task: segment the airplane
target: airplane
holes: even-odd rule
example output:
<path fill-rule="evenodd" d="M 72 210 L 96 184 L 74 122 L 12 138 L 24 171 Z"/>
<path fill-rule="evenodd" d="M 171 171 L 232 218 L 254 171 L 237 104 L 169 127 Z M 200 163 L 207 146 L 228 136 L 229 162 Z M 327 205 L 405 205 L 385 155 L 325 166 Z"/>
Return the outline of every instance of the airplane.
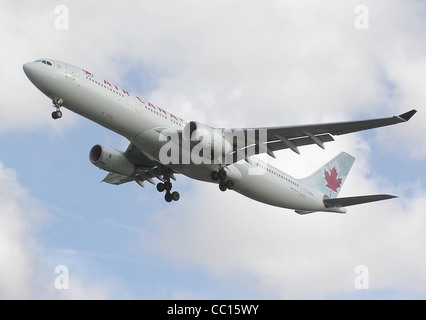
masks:
<path fill-rule="evenodd" d="M 300 155 L 299 147 L 312 144 L 324 149 L 324 143 L 333 141 L 335 136 L 407 122 L 416 113 L 415 109 L 396 116 L 366 120 L 290 126 L 250 128 L 217 128 L 195 121 L 187 121 L 153 104 L 105 79 L 74 65 L 51 59 L 40 59 L 23 65 L 23 70 L 31 82 L 52 101 L 55 110 L 52 114 L 53 119 L 60 119 L 63 115 L 61 109 L 66 108 L 128 139 L 130 143 L 124 152 L 99 144 L 94 146 L 89 153 L 91 163 L 109 173 L 102 182 L 117 185 L 133 181 L 143 187 L 146 181 L 155 185 L 158 191 L 166 193 L 164 197 L 167 202 L 178 201 L 181 195 L 173 190 L 171 180 L 177 181 L 175 175 L 181 174 L 193 179 L 218 184 L 221 191 L 233 190 L 249 198 L 273 206 L 295 210 L 299 215 L 317 212 L 347 213 L 345 207 L 395 198 L 393 195 L 381 194 L 339 198 L 338 195 L 356 158 L 342 152 L 305 179 L 296 179 L 254 156 L 262 153 L 275 158 L 274 151 L 288 149 Z"/>

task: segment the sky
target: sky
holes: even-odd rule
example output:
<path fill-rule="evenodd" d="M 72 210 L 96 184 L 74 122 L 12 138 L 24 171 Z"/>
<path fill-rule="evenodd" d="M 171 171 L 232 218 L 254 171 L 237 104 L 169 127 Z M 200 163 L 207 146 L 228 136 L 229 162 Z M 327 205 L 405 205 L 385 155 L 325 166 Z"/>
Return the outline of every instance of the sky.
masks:
<path fill-rule="evenodd" d="M 0 299 L 426 299 L 426 217 L 426 140 L 422 138 L 426 121 L 426 44 L 422 30 L 426 30 L 426 2 L 413 0 L 339 1 L 229 1 L 25 1 L 1 0 L 0 5 L 0 38 L 2 42 L 0 79 Z M 290 150 L 276 151 L 277 159 L 267 159 L 276 167 L 297 178 L 307 176 L 343 150 L 357 158 L 339 196 L 387 193 L 398 195 L 398 199 L 351 207 L 345 215 L 322 213 L 300 216 L 290 210 L 268 206 L 246 198 L 234 192 L 220 192 L 216 185 L 194 181 L 179 174 L 173 188 L 181 193 L 180 201 L 167 204 L 152 184 L 143 189 L 134 183 L 116 186 L 100 183 L 106 173 L 93 166 L 87 158 L 91 147 L 99 143 L 125 151 L 127 140 L 65 109 L 63 119 L 53 121 L 51 102 L 31 84 L 23 72 L 22 65 L 40 58 L 51 58 L 80 66 L 188 121 L 196 120 L 214 127 L 256 127 L 356 120 L 397 115 L 415 108 L 419 111 L 408 123 L 367 132 L 338 137 L 323 150 L 315 146 L 302 147 L 300 156 Z"/>

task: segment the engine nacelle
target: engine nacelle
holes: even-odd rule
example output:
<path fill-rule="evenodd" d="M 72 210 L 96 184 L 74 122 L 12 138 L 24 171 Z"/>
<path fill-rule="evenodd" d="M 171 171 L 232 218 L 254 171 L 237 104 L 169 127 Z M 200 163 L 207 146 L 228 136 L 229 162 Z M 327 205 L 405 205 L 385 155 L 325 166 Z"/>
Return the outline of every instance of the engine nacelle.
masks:
<path fill-rule="evenodd" d="M 100 145 L 95 145 L 91 150 L 89 156 L 91 163 L 100 168 L 104 170 L 126 176 L 132 176 L 135 172 L 136 169 L 135 164 L 130 161 L 122 152 L 109 147 L 104 146 Z"/>
<path fill-rule="evenodd" d="M 200 146 L 204 149 L 210 149 L 212 152 L 212 154 L 217 154 L 226 155 L 233 151 L 233 146 L 232 141 L 228 141 L 225 137 L 223 133 L 222 129 L 216 129 L 201 123 L 195 121 L 191 121 L 186 124 L 183 130 L 183 138 L 188 141 L 199 142 Z"/>

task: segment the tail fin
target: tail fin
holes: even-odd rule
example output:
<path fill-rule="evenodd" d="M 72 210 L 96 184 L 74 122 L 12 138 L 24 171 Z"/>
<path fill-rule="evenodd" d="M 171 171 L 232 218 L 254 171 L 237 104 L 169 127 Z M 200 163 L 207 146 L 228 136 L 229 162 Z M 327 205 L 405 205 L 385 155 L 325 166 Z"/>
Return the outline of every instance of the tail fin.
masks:
<path fill-rule="evenodd" d="M 316 189 L 331 198 L 335 198 L 337 197 L 354 162 L 355 158 L 348 154 L 343 152 L 337 156 L 322 167 L 316 171 L 311 175 L 303 179 L 302 178 L 302 182 Z"/>

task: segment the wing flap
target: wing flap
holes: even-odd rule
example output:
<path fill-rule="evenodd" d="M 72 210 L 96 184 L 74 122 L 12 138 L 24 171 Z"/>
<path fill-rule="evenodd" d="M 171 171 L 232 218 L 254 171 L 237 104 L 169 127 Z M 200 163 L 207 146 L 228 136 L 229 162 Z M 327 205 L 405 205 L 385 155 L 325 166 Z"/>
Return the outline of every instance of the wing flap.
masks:
<path fill-rule="evenodd" d="M 298 137 L 287 140 L 296 146 L 296 147 L 308 145 L 312 144 L 313 142 L 311 137 L 305 135 L 305 136 Z M 268 143 L 267 145 L 274 151 L 289 148 L 291 147 L 284 141 L 280 140 L 276 140 Z M 317 138 L 323 143 L 325 142 L 329 142 L 334 141 L 334 138 L 329 134 L 321 134 L 314 136 Z"/>
<path fill-rule="evenodd" d="M 134 178 L 126 176 L 121 175 L 116 173 L 111 172 L 101 181 L 103 182 L 115 185 L 118 185 L 129 182 L 134 180 Z"/>
<path fill-rule="evenodd" d="M 234 163 L 251 156 L 263 153 L 267 153 L 272 156 L 274 151 L 281 150 L 289 148 L 295 152 L 299 154 L 297 147 L 313 144 L 312 139 L 313 138 L 306 136 L 302 137 L 297 137 L 290 140 L 280 137 L 279 138 L 275 137 L 272 141 L 260 145 L 258 141 L 253 144 L 237 150 L 233 151 L 233 163 Z M 334 138 L 329 134 L 319 134 L 321 135 L 314 136 L 322 143 L 327 142 L 334 141 Z"/>

